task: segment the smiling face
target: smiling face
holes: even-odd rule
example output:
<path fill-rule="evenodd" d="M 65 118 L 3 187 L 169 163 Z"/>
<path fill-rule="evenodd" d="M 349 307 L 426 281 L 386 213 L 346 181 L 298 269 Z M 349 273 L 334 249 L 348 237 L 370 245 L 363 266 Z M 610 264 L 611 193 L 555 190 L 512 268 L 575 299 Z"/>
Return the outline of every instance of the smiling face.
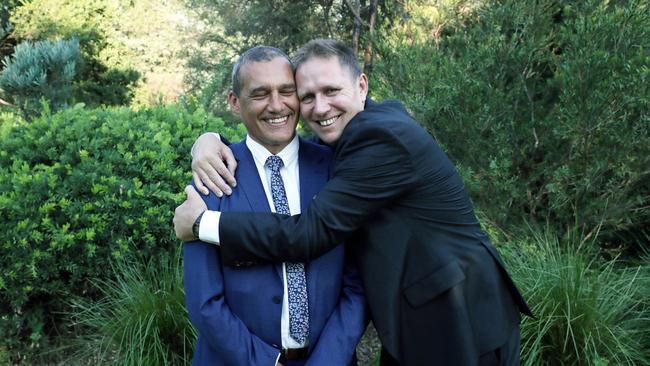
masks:
<path fill-rule="evenodd" d="M 289 61 L 281 57 L 276 57 L 269 61 L 249 62 L 243 65 L 239 71 L 239 75 L 242 85 L 238 95 L 233 92 L 229 93 L 228 102 L 231 110 L 240 116 L 244 123 L 251 138 L 265 147 L 273 154 L 280 152 L 294 137 L 299 111 L 299 104 L 296 93 L 296 86 Z"/>
<path fill-rule="evenodd" d="M 296 71 L 296 80 L 302 117 L 322 140 L 328 144 L 335 144 L 339 139 L 344 128 L 357 113 L 363 110 L 368 88 L 367 76 L 363 73 L 354 78 L 349 70 L 341 65 L 337 57 L 322 58 L 318 57 L 313 57 L 301 64 Z"/>

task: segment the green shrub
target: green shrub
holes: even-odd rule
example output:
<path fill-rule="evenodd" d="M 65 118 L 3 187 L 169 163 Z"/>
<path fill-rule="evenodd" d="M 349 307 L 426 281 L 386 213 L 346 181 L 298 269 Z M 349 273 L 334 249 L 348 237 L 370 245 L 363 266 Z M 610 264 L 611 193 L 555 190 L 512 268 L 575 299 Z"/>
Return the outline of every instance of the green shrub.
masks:
<path fill-rule="evenodd" d="M 525 317 L 522 322 L 522 365 L 646 365 L 650 364 L 650 275 L 650 266 L 646 263 L 638 266 L 630 265 L 618 260 L 602 260 L 596 251 L 587 249 L 598 247 L 589 243 L 590 239 L 578 236 L 573 239 L 561 240 L 549 230 L 533 230 L 529 240 L 521 237 L 506 245 L 500 247 L 513 277 L 522 290 L 536 318 Z"/>
<path fill-rule="evenodd" d="M 6 57 L 3 61 L 4 70 L 0 74 L 0 89 L 12 97 L 13 101 L 21 110 L 25 118 L 30 118 L 41 112 L 42 106 L 42 98 L 47 99 L 53 109 L 58 110 L 70 101 L 72 93 L 71 85 L 81 66 L 81 56 L 77 39 L 54 41 L 23 42 L 16 47 L 12 58 Z"/>
<path fill-rule="evenodd" d="M 73 86 L 73 94 L 75 101 L 93 105 L 127 105 L 133 96 L 133 90 L 141 75 L 125 61 L 132 58 L 131 52 L 114 34 L 117 27 L 117 19 L 121 13 L 121 2 L 102 0 L 32 0 L 19 7 L 12 13 L 11 20 L 15 27 L 14 34 L 17 39 L 30 41 L 68 39 L 73 37 L 78 39 L 85 66 Z"/>
<path fill-rule="evenodd" d="M 103 297 L 98 301 L 81 300 L 74 303 L 72 316 L 78 326 L 84 328 L 83 333 L 89 335 L 77 340 L 81 344 L 77 357 L 81 363 L 88 360 L 95 360 L 99 363 L 121 365 L 174 365 L 189 364 L 197 335 L 188 318 L 184 302 L 182 265 L 180 259 L 180 249 L 173 254 L 136 261 L 117 261 L 112 270 L 116 279 L 97 282 L 96 287 Z"/>
<path fill-rule="evenodd" d="M 93 297 L 98 294 L 90 281 L 110 278 L 110 262 L 133 252 L 148 258 L 178 248 L 171 224 L 174 208 L 183 198 L 182 189 L 191 177 L 189 170 L 189 150 L 194 139 L 203 131 L 219 131 L 232 140 L 240 140 L 244 134 L 244 127 L 224 128 L 223 122 L 190 105 L 157 106 L 137 111 L 121 108 L 88 109 L 78 105 L 53 115 L 45 114 L 28 124 L 20 124 L 3 131 L 0 148 L 0 220 L 3 224 L 0 240 L 3 254 L 0 258 L 0 348 L 36 350 L 52 333 L 65 331 L 60 326 L 61 312 L 67 309 L 65 301 L 76 296 Z"/>
<path fill-rule="evenodd" d="M 552 223 L 562 230 L 577 224 L 591 231 L 602 224 L 603 232 L 612 233 L 621 230 L 642 231 L 650 227 L 650 85 L 650 9 L 647 1 L 599 1 L 570 2 L 550 0 L 532 2 L 503 0 L 487 3 L 456 25 L 443 27 L 438 38 L 416 43 L 408 37 L 393 37 L 378 45 L 380 60 L 376 63 L 370 87 L 377 96 L 402 99 L 419 121 L 432 132 L 456 162 L 477 204 L 500 225 L 522 223 L 522 219 Z"/>

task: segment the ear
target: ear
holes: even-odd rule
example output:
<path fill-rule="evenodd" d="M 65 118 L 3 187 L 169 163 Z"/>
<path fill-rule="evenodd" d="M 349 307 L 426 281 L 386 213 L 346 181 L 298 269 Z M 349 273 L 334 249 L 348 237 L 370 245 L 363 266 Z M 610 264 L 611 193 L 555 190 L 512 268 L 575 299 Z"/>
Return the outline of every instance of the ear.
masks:
<path fill-rule="evenodd" d="M 230 91 L 228 97 L 228 104 L 230 109 L 232 113 L 237 115 L 239 116 L 241 111 L 238 96 L 232 91 Z"/>
<path fill-rule="evenodd" d="M 365 102 L 368 92 L 368 80 L 367 76 L 363 73 L 361 73 L 358 78 L 358 80 L 357 80 L 361 99 L 365 104 Z"/>

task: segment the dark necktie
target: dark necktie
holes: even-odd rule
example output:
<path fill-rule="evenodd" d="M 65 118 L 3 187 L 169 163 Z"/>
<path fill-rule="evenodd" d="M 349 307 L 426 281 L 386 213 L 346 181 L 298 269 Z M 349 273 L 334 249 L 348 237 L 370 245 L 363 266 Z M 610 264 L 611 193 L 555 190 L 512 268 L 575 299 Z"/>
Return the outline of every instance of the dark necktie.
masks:
<path fill-rule="evenodd" d="M 286 263 L 286 277 L 288 292 L 289 320 L 290 336 L 299 343 L 304 343 L 307 338 L 309 330 L 309 314 L 306 284 L 305 268 L 303 263 Z M 267 158 L 265 165 L 271 169 L 271 192 L 274 205 L 277 213 L 290 215 L 290 211 L 282 178 L 280 174 L 280 169 L 283 165 L 283 160 L 278 156 L 272 155 Z"/>

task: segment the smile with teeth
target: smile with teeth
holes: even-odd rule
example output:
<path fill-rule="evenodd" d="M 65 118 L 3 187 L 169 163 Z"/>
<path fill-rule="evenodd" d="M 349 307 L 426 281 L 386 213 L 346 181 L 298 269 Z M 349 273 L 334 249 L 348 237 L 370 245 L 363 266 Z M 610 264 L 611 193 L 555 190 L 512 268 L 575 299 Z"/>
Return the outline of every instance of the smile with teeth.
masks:
<path fill-rule="evenodd" d="M 338 117 L 339 116 L 337 116 L 330 118 L 330 119 L 318 121 L 319 125 L 322 126 L 328 126 L 333 124 Z"/>
<path fill-rule="evenodd" d="M 265 120 L 270 123 L 272 125 L 278 125 L 282 124 L 286 122 L 289 116 L 288 115 L 284 116 L 275 118 L 269 118 Z"/>

